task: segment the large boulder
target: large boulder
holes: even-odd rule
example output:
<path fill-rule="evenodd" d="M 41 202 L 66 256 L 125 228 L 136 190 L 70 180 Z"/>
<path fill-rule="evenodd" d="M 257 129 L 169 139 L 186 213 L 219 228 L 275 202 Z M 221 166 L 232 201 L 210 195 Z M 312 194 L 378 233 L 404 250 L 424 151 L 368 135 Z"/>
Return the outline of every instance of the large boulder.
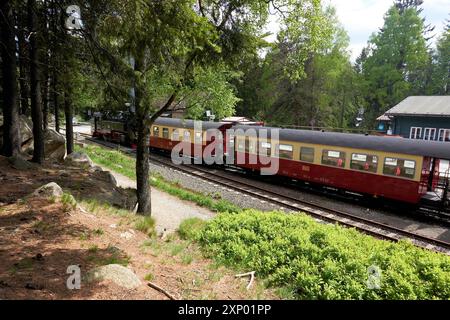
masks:
<path fill-rule="evenodd" d="M 26 170 L 35 169 L 37 166 L 37 164 L 32 163 L 28 161 L 22 155 L 18 154 L 14 156 L 8 158 L 9 163 L 13 166 L 12 167 L 18 170 Z"/>
<path fill-rule="evenodd" d="M 103 266 L 93 269 L 88 275 L 88 281 L 99 280 L 97 281 L 109 280 L 122 287 L 128 289 L 133 289 L 138 287 L 141 285 L 141 281 L 134 272 L 127 268 L 121 265 L 115 264 L 111 264 Z"/>
<path fill-rule="evenodd" d="M 21 144 L 22 152 L 28 152 L 29 149 L 33 150 L 33 132 L 32 130 L 33 126 L 32 122 L 28 117 L 24 115 L 20 115 L 19 128 L 20 128 Z"/>
<path fill-rule="evenodd" d="M 63 161 L 66 154 L 66 146 L 65 148 L 66 141 L 65 137 L 61 134 L 52 129 L 47 129 L 44 133 L 45 147 L 44 145 L 45 158 L 59 161 Z"/>
<path fill-rule="evenodd" d="M 28 117 L 24 115 L 20 115 L 19 120 L 19 128 L 21 140 L 21 151 L 25 153 L 30 153 L 30 147 L 32 152 L 33 140 L 32 123 L 30 119 L 28 119 Z M 0 127 L 0 146 L 2 146 L 3 142 L 3 121 L 1 121 L 2 123 Z"/>
<path fill-rule="evenodd" d="M 89 157 L 89 156 L 83 153 L 79 152 L 74 152 L 70 154 L 65 158 L 65 161 L 68 165 L 72 165 L 86 168 L 90 168 L 94 167 L 94 165 L 92 161 Z"/>
<path fill-rule="evenodd" d="M 51 182 L 47 184 L 42 186 L 33 192 L 32 196 L 51 197 L 60 197 L 63 195 L 63 191 L 61 187 L 57 184 L 55 182 Z"/>

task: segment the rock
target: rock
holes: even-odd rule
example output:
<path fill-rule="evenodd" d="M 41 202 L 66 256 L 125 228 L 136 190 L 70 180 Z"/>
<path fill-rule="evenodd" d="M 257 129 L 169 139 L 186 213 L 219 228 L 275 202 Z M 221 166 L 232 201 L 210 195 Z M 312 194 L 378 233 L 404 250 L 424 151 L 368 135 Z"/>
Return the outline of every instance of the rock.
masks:
<path fill-rule="evenodd" d="M 59 161 L 63 161 L 66 154 L 66 146 L 65 148 L 66 141 L 65 137 L 61 134 L 52 129 L 47 129 L 44 133 L 44 138 L 45 144 L 44 148 L 45 154 L 45 158 L 49 159 L 53 159 Z"/>
<path fill-rule="evenodd" d="M 60 197 L 64 194 L 62 189 L 59 185 L 54 182 L 51 182 L 47 184 L 43 186 L 42 186 L 33 192 L 33 196 L 41 196 L 50 197 L 52 196 L 56 197 Z"/>
<path fill-rule="evenodd" d="M 33 132 L 32 130 L 33 126 L 32 122 L 28 117 L 24 115 L 20 115 L 19 120 L 19 127 L 21 139 L 21 148 L 22 152 L 29 153 L 30 149 L 33 150 Z"/>
<path fill-rule="evenodd" d="M 88 280 L 109 280 L 115 283 L 120 286 L 128 289 L 132 289 L 136 288 L 141 285 L 141 282 L 134 272 L 127 268 L 121 265 L 115 264 L 111 264 L 96 268 L 90 272 L 89 271 Z"/>
<path fill-rule="evenodd" d="M 117 186 L 117 182 L 114 176 L 109 171 L 105 171 L 101 170 L 103 171 L 95 171 L 95 174 L 96 178 L 97 178 L 111 184 L 115 187 Z"/>
<path fill-rule="evenodd" d="M 128 240 L 133 238 L 134 236 L 133 234 L 127 231 L 125 232 L 120 234 L 120 237 L 125 239 Z"/>
<path fill-rule="evenodd" d="M 8 160 L 12 167 L 18 170 L 27 170 L 32 169 L 37 167 L 37 165 L 26 160 L 23 156 L 19 155 L 14 155 L 16 156 L 9 157 Z"/>
<path fill-rule="evenodd" d="M 83 153 L 77 152 L 73 152 L 65 158 L 65 162 L 70 165 L 80 166 L 85 167 L 92 168 L 94 165 L 92 161 L 89 157 L 89 156 Z"/>

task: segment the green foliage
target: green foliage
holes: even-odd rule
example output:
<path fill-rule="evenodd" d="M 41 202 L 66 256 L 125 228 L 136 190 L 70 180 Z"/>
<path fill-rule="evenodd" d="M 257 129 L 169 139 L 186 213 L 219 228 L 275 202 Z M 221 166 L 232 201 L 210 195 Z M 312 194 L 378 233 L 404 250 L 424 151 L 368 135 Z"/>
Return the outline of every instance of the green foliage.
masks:
<path fill-rule="evenodd" d="M 150 237 L 152 237 L 157 234 L 156 233 L 155 226 L 155 221 L 152 217 L 148 216 L 143 216 L 145 217 L 138 217 L 138 219 L 135 223 L 135 229 L 144 233 Z"/>
<path fill-rule="evenodd" d="M 405 8 L 400 11 L 396 6 L 392 6 L 386 14 L 382 30 L 371 37 L 368 47 L 364 53 L 365 57 L 361 58 L 361 70 L 367 85 L 366 97 L 367 109 L 366 119 L 368 126 L 372 126 L 376 117 L 377 117 L 409 95 L 420 95 L 425 93 L 427 77 L 427 68 L 430 58 L 427 48 L 424 20 L 419 15 L 420 11 L 414 7 Z"/>
<path fill-rule="evenodd" d="M 450 257 L 421 249 L 405 241 L 394 243 L 379 240 L 362 234 L 355 230 L 333 225 L 320 224 L 305 215 L 290 215 L 278 212 L 264 213 L 252 210 L 237 214 L 221 214 L 207 224 L 201 233 L 200 242 L 207 254 L 219 262 L 238 268 L 248 270 L 255 270 L 258 276 L 267 278 L 269 284 L 282 287 L 285 294 L 291 293 L 298 299 L 450 299 Z M 370 289 L 367 283 L 369 275 L 368 267 L 377 266 L 381 270 L 380 289 Z"/>
<path fill-rule="evenodd" d="M 359 99 L 360 91 L 358 77 L 349 60 L 348 46 L 349 42 L 348 36 L 338 20 L 334 7 L 320 8 L 320 15 L 324 17 L 326 22 L 326 36 L 314 49 L 304 44 L 304 38 L 299 35 L 299 39 L 290 39 L 280 38 L 278 43 L 268 53 L 262 62 L 257 61 L 249 61 L 245 74 L 244 81 L 237 84 L 242 102 L 238 104 L 238 114 L 264 121 L 269 124 L 281 125 L 333 127 L 345 128 L 352 127 L 360 103 Z M 292 52 L 296 48 L 307 50 L 307 55 L 299 68 L 302 76 L 294 81 L 288 76 L 284 70 L 290 63 Z"/>
<path fill-rule="evenodd" d="M 63 193 L 62 197 L 61 198 L 61 204 L 62 202 L 64 212 L 68 212 L 73 210 L 76 208 L 77 204 L 77 203 L 75 199 L 71 194 L 67 193 Z"/>
<path fill-rule="evenodd" d="M 235 95 L 234 90 L 228 81 L 234 76 L 231 72 L 227 71 L 224 66 L 216 66 L 218 67 L 197 70 L 194 76 L 192 87 L 188 87 L 185 89 L 187 97 L 187 113 L 186 118 L 204 120 L 204 110 L 211 110 L 218 120 L 225 117 L 232 116 L 234 113 L 236 104 L 239 100 Z"/>
<path fill-rule="evenodd" d="M 188 218 L 190 219 L 183 220 L 180 225 L 178 229 L 178 233 L 182 239 L 187 240 L 187 239 L 196 240 L 199 238 L 200 234 L 204 227 L 205 227 L 206 223 L 205 221 L 199 218 Z"/>

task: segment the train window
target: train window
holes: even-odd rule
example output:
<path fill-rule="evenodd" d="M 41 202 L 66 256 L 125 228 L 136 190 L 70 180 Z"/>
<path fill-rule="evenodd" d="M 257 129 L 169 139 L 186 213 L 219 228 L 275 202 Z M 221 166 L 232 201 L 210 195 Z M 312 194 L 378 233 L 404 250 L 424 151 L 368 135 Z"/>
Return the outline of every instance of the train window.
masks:
<path fill-rule="evenodd" d="M 179 141 L 179 133 L 178 129 L 173 129 L 172 134 L 172 141 Z"/>
<path fill-rule="evenodd" d="M 237 151 L 242 152 L 246 151 L 245 150 L 245 140 L 241 139 L 243 138 L 237 138 L 236 136 L 237 143 L 236 148 L 237 146 Z"/>
<path fill-rule="evenodd" d="M 165 139 L 169 139 L 169 129 L 167 128 L 163 128 L 162 130 L 163 138 Z"/>
<path fill-rule="evenodd" d="M 345 167 L 346 154 L 345 152 L 329 150 L 323 150 L 322 155 L 322 164 L 327 165 L 339 167 Z"/>
<path fill-rule="evenodd" d="M 267 142 L 260 142 L 259 147 L 260 155 L 265 156 L 271 157 L 271 143 Z"/>
<path fill-rule="evenodd" d="M 386 175 L 390 175 L 395 176 L 409 178 L 414 178 L 416 162 L 412 160 L 408 160 L 395 158 L 385 158 L 383 173 Z"/>
<path fill-rule="evenodd" d="M 245 150 L 247 153 L 251 153 L 253 154 L 257 152 L 256 147 L 256 141 L 254 140 L 250 140 L 249 137 L 246 137 L 245 144 Z"/>
<path fill-rule="evenodd" d="M 184 141 L 189 142 L 191 141 L 191 136 L 190 131 L 186 130 L 184 132 Z"/>
<path fill-rule="evenodd" d="M 350 168 L 355 170 L 366 171 L 375 173 L 377 172 L 378 162 L 378 158 L 376 155 L 372 155 L 362 154 L 353 153 L 352 156 L 351 161 Z"/>
<path fill-rule="evenodd" d="M 293 159 L 293 146 L 291 145 L 279 144 L 276 149 L 277 153 L 277 154 L 279 157 L 280 158 L 289 159 Z"/>
<path fill-rule="evenodd" d="M 202 144 L 203 139 L 202 138 L 202 132 L 195 132 L 195 143 L 198 144 Z"/>
<path fill-rule="evenodd" d="M 313 163 L 314 161 L 314 148 L 306 147 L 301 147 L 300 152 L 300 159 L 301 161 Z"/>
<path fill-rule="evenodd" d="M 153 128 L 153 136 L 158 137 L 159 137 L 159 127 L 155 126 Z"/>

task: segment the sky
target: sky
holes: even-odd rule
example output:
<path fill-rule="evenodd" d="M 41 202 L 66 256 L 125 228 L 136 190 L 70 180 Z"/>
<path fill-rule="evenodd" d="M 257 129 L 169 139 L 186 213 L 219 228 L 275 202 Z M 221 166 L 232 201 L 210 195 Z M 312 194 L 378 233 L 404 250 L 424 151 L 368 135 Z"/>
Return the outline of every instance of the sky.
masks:
<path fill-rule="evenodd" d="M 353 62 L 366 44 L 371 34 L 378 31 L 383 25 L 383 19 L 384 15 L 393 3 L 393 0 L 322 0 L 325 5 L 331 4 L 335 7 L 340 21 L 346 30 L 350 38 L 350 48 L 352 60 Z M 450 0 L 424 0 L 422 16 L 426 18 L 426 22 L 436 27 L 434 34 L 441 34 L 444 28 L 444 23 L 446 19 L 450 18 Z M 268 29 L 272 32 L 276 33 L 279 28 L 275 18 L 270 23 Z M 275 39 L 274 35 L 266 39 L 271 40 Z M 433 43 L 437 37 L 430 41 Z"/>

